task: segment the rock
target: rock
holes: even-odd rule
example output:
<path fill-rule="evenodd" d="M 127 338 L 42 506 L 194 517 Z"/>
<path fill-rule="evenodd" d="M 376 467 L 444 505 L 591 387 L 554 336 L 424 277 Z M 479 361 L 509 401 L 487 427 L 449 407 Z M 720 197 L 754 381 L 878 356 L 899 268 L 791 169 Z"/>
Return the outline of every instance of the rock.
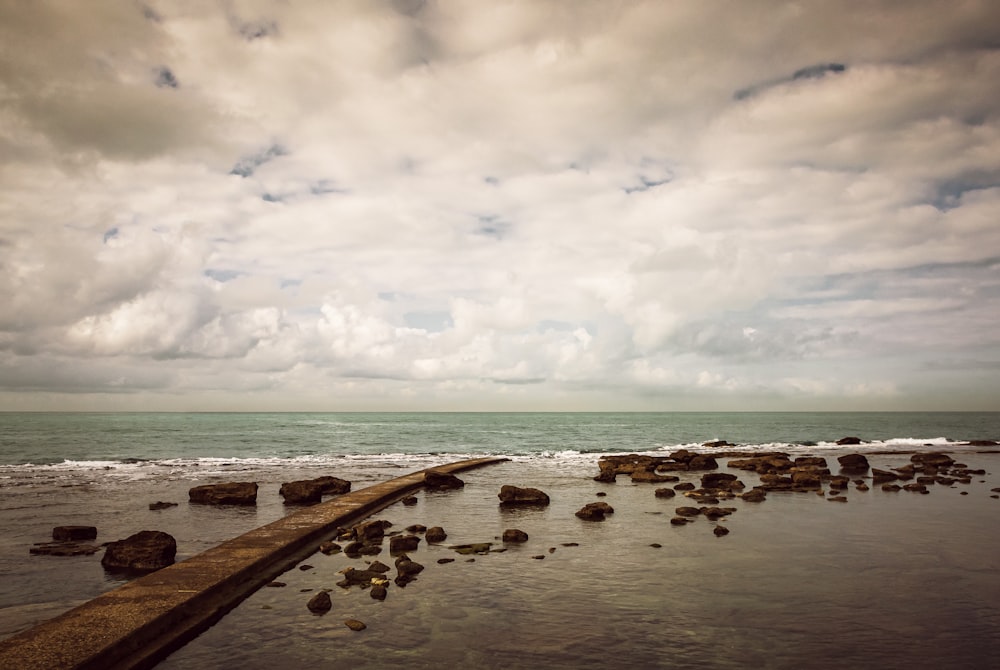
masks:
<path fill-rule="evenodd" d="M 463 555 L 476 554 L 484 554 L 489 553 L 493 543 L 491 542 L 483 542 L 479 543 L 474 543 L 458 545 L 454 545 L 449 547 L 458 553 Z M 509 531 L 505 531 L 504 536 L 506 536 Z M 527 535 L 525 534 L 525 540 L 527 539 Z"/>
<path fill-rule="evenodd" d="M 522 488 L 510 485 L 503 485 L 498 495 L 501 506 L 516 506 L 531 505 L 546 506 L 550 504 L 550 500 L 548 495 L 536 488 Z"/>
<path fill-rule="evenodd" d="M 746 502 L 754 502 L 752 503 L 762 502 L 766 499 L 766 495 L 763 489 L 755 488 L 740 495 L 741 498 Z"/>
<path fill-rule="evenodd" d="M 736 446 L 724 440 L 715 440 L 702 443 L 702 447 L 713 448 L 719 448 L 723 447 Z"/>
<path fill-rule="evenodd" d="M 428 529 L 425 534 L 426 541 L 430 543 L 439 543 L 445 541 L 447 538 L 447 534 L 442 527 L 436 526 Z"/>
<path fill-rule="evenodd" d="M 108 543 L 106 550 L 101 562 L 104 569 L 149 572 L 174 564 L 176 553 L 176 541 L 171 535 L 158 531 L 141 531 L 123 540 Z"/>
<path fill-rule="evenodd" d="M 827 464 L 826 459 L 822 457 L 808 456 L 794 458 L 794 467 L 807 467 L 826 468 Z"/>
<path fill-rule="evenodd" d="M 705 507 L 700 509 L 700 512 L 710 520 L 714 520 L 731 514 L 737 510 L 733 508 Z"/>
<path fill-rule="evenodd" d="M 881 485 L 881 490 L 888 492 L 897 492 L 901 490 L 901 488 L 899 485 L 890 483 L 885 483 Z"/>
<path fill-rule="evenodd" d="M 377 560 L 368 565 L 368 570 L 372 572 L 383 573 L 390 571 L 390 567 Z"/>
<path fill-rule="evenodd" d="M 834 476 L 829 479 L 829 484 L 831 488 L 836 489 L 844 489 L 848 487 L 850 483 L 849 477 L 841 475 L 842 476 Z"/>
<path fill-rule="evenodd" d="M 717 461 L 712 456 L 701 454 L 697 454 L 687 462 L 688 470 L 709 470 L 716 469 L 718 466 Z"/>
<path fill-rule="evenodd" d="M 456 560 L 453 558 L 439 558 L 441 559 L 437 559 L 437 563 L 440 564 L 445 564 L 454 562 Z"/>
<path fill-rule="evenodd" d="M 307 564 L 302 564 L 304 565 L 300 565 L 298 569 L 301 571 L 306 571 L 314 569 L 314 566 Z"/>
<path fill-rule="evenodd" d="M 862 440 L 858 437 L 851 436 L 847 437 L 844 437 L 837 440 L 836 444 L 841 446 L 848 445 L 858 445 L 862 443 Z"/>
<path fill-rule="evenodd" d="M 405 528 L 406 531 L 412 533 L 423 533 L 427 531 L 426 525 L 418 524 L 414 524 Z"/>
<path fill-rule="evenodd" d="M 438 470 L 427 470 L 424 475 L 424 482 L 425 488 L 431 491 L 442 491 L 458 489 L 464 487 L 465 482 L 453 474 Z"/>
<path fill-rule="evenodd" d="M 529 537 L 527 533 L 518 529 L 508 529 L 503 532 L 502 541 L 506 543 L 522 543 L 528 541 Z"/>
<path fill-rule="evenodd" d="M 65 556 L 91 555 L 100 550 L 100 546 L 75 542 L 62 542 L 38 543 L 29 548 L 29 554 L 34 555 Z"/>
<path fill-rule="evenodd" d="M 848 500 L 845 496 L 834 496 L 827 498 L 828 501 L 841 502 L 845 503 L 849 501 Z"/>
<path fill-rule="evenodd" d="M 856 485 L 856 490 L 859 491 L 863 492 L 868 491 L 870 487 L 866 484 L 864 483 L 860 483 Z"/>
<path fill-rule="evenodd" d="M 851 473 L 862 473 L 868 471 L 870 466 L 868 460 L 864 455 L 856 453 L 842 455 L 837 458 L 842 472 Z"/>
<path fill-rule="evenodd" d="M 930 452 L 932 453 L 913 454 L 910 459 L 913 463 L 922 465 L 924 467 L 933 467 L 937 468 L 944 467 L 949 467 L 955 462 L 951 457 L 946 454 L 938 452 Z"/>
<path fill-rule="evenodd" d="M 352 532 L 353 537 L 359 541 L 364 543 L 381 542 L 385 534 L 385 530 L 391 526 L 391 522 L 384 520 L 371 520 L 360 523 L 353 527 Z"/>
<path fill-rule="evenodd" d="M 697 516 L 701 514 L 701 509 L 694 507 L 684 506 L 676 508 L 675 512 L 678 516 L 685 517 L 693 517 Z"/>
<path fill-rule="evenodd" d="M 810 471 L 799 471 L 792 473 L 791 477 L 792 483 L 796 486 L 804 488 L 818 488 L 822 487 L 822 480 L 820 476 L 814 472 Z"/>
<path fill-rule="evenodd" d="M 1000 446 L 1000 443 L 993 440 L 971 440 L 964 444 L 969 446 L 984 447 Z"/>
<path fill-rule="evenodd" d="M 713 533 L 718 537 L 724 536 L 729 534 L 729 529 L 723 526 L 716 525 L 713 530 Z"/>
<path fill-rule="evenodd" d="M 684 482 L 674 486 L 675 491 L 690 491 L 696 489 L 695 484 L 688 482 Z"/>
<path fill-rule="evenodd" d="M 276 588 L 283 588 L 287 586 L 287 583 L 278 581 L 272 581 L 264 585 L 265 587 Z"/>
<path fill-rule="evenodd" d="M 72 542 L 97 539 L 97 528 L 93 526 L 87 526 L 77 525 L 75 526 L 62 526 L 54 527 L 52 531 L 52 540 L 59 542 Z"/>
<path fill-rule="evenodd" d="M 883 470 L 872 468 L 871 471 L 873 484 L 877 484 L 894 481 L 900 478 L 896 473 Z"/>
<path fill-rule="evenodd" d="M 324 541 L 319 546 L 319 551 L 325 555 L 329 555 L 333 554 L 338 553 L 342 551 L 342 547 L 338 543 L 330 541 Z"/>
<path fill-rule="evenodd" d="M 657 483 L 674 482 L 679 481 L 679 477 L 672 475 L 659 474 L 649 470 L 636 470 L 631 473 L 631 481 L 634 483 Z"/>
<path fill-rule="evenodd" d="M 226 483 L 202 485 L 194 487 L 189 490 L 189 501 L 193 503 L 217 505 L 256 505 L 258 485 L 254 482 L 230 482 Z"/>
<path fill-rule="evenodd" d="M 420 540 L 419 536 L 411 535 L 404 535 L 390 538 L 390 545 L 389 549 L 391 554 L 398 554 L 410 551 L 415 551 L 418 547 Z"/>
<path fill-rule="evenodd" d="M 713 489 L 730 490 L 738 480 L 736 475 L 720 472 L 712 472 L 703 475 L 701 479 L 701 486 L 705 489 Z"/>
<path fill-rule="evenodd" d="M 353 585 L 367 586 L 371 584 L 373 580 L 380 581 L 384 579 L 384 571 L 368 569 L 363 570 L 359 570 L 352 567 L 348 567 L 340 571 L 344 579 L 336 584 L 343 588 L 348 588 Z"/>
<path fill-rule="evenodd" d="M 321 591 L 313 596 L 307 603 L 307 608 L 313 613 L 319 615 L 325 614 L 327 612 L 332 608 L 332 603 L 329 594 L 325 591 Z"/>
<path fill-rule="evenodd" d="M 911 483 L 903 486 L 902 489 L 911 492 L 915 492 L 923 494 L 928 494 L 929 490 L 927 489 L 926 485 L 918 483 Z"/>
<path fill-rule="evenodd" d="M 655 497 L 660 498 L 673 498 L 676 494 L 675 490 L 670 488 L 659 488 L 654 491 Z"/>
<path fill-rule="evenodd" d="M 387 589 L 385 585 L 380 583 L 372 585 L 370 592 L 371 598 L 381 601 L 385 600 L 387 596 Z"/>
<path fill-rule="evenodd" d="M 418 497 L 410 495 L 412 496 L 407 496 L 403 498 L 401 502 L 405 506 L 415 506 L 418 502 Z"/>
<path fill-rule="evenodd" d="M 173 502 L 169 502 L 157 501 L 148 505 L 149 510 L 156 511 L 178 506 L 178 503 Z"/>
<path fill-rule="evenodd" d="M 405 554 L 397 558 L 395 565 L 397 569 L 397 576 L 395 579 L 395 583 L 400 586 L 404 586 L 415 579 L 417 575 L 425 569 L 423 565 L 413 561 Z"/>
<path fill-rule="evenodd" d="M 321 502 L 323 495 L 332 494 L 340 495 L 349 492 L 351 488 L 351 482 L 331 476 L 324 476 L 309 480 L 299 480 L 283 483 L 278 492 L 284 499 L 285 504 L 315 504 Z"/>
<path fill-rule="evenodd" d="M 359 632 L 364 630 L 368 627 L 364 623 L 358 620 L 352 619 L 344 620 L 344 624 L 353 631 Z"/>
<path fill-rule="evenodd" d="M 686 525 L 689 521 L 689 519 L 680 516 L 676 516 L 670 519 L 671 525 Z"/>
<path fill-rule="evenodd" d="M 606 503 L 602 502 L 595 502 L 587 504 L 575 513 L 578 518 L 591 521 L 605 521 L 605 515 L 613 513 L 614 509 Z"/>

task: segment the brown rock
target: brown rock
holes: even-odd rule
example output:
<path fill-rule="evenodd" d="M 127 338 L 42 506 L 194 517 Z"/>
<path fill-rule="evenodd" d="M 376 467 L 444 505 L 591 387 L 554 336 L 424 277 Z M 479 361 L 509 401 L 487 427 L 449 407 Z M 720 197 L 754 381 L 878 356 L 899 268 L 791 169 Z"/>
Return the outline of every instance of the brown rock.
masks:
<path fill-rule="evenodd" d="M 409 551 L 413 551 L 417 549 L 420 541 L 420 537 L 413 535 L 403 535 L 390 538 L 390 545 L 389 549 L 391 554 L 399 554 Z"/>
<path fill-rule="evenodd" d="M 528 534 L 521 530 L 517 529 L 508 529 L 503 532 L 502 541 L 506 543 L 522 543 L 528 541 Z"/>
<path fill-rule="evenodd" d="M 837 440 L 836 444 L 841 446 L 846 445 L 858 445 L 862 443 L 862 440 L 858 437 L 852 436 L 844 437 Z"/>
<path fill-rule="evenodd" d="M 910 459 L 913 463 L 922 465 L 924 467 L 933 467 L 937 468 L 944 467 L 949 467 L 955 462 L 951 457 L 946 454 L 938 452 L 930 452 L 932 453 L 913 454 Z"/>
<path fill-rule="evenodd" d="M 299 480 L 283 483 L 279 490 L 279 494 L 283 497 L 286 504 L 312 504 L 319 503 L 324 495 L 340 495 L 351 491 L 351 482 L 333 476 L 325 476 L 308 480 Z"/>
<path fill-rule="evenodd" d="M 436 526 L 428 529 L 425 534 L 426 541 L 430 543 L 439 543 L 445 541 L 447 537 L 447 534 L 442 527 Z"/>
<path fill-rule="evenodd" d="M 608 504 L 604 502 L 595 502 L 587 504 L 574 514 L 579 518 L 591 521 L 605 521 L 605 515 L 613 513 L 614 509 Z"/>
<path fill-rule="evenodd" d="M 329 595 L 327 591 L 321 591 L 313 596 L 307 603 L 307 608 L 313 613 L 319 615 L 325 614 L 327 612 L 332 608 L 332 603 Z"/>
<path fill-rule="evenodd" d="M 873 484 L 895 481 L 900 477 L 895 473 L 888 471 L 872 468 L 871 471 Z"/>
<path fill-rule="evenodd" d="M 178 503 L 172 502 L 157 501 L 148 505 L 149 510 L 156 511 L 178 506 Z"/>
<path fill-rule="evenodd" d="M 897 492 L 901 490 L 901 488 L 899 485 L 890 483 L 885 483 L 881 485 L 881 490 L 888 492 Z"/>
<path fill-rule="evenodd" d="M 401 501 L 404 506 L 415 506 L 418 502 L 418 498 L 414 496 L 406 496 Z"/>
<path fill-rule="evenodd" d="M 108 543 L 101 563 L 106 570 L 117 570 L 147 572 L 154 571 L 174 563 L 176 552 L 176 541 L 171 535 L 158 531 L 141 531 L 123 540 Z"/>
<path fill-rule="evenodd" d="M 349 619 L 344 621 L 344 623 L 347 627 L 353 631 L 358 632 L 365 630 L 368 627 L 364 623 L 358 620 L 354 619 Z"/>
<path fill-rule="evenodd" d="M 525 488 L 509 485 L 503 485 L 498 495 L 501 506 L 530 506 L 534 505 L 541 506 L 546 506 L 550 504 L 550 500 L 548 495 L 536 488 Z"/>
<path fill-rule="evenodd" d="M 838 461 L 842 472 L 853 473 L 862 473 L 868 471 L 870 466 L 866 457 L 862 454 L 854 453 L 852 454 L 846 454 L 838 457 Z"/>
<path fill-rule="evenodd" d="M 703 475 L 701 479 L 701 486 L 705 489 L 711 489 L 730 490 L 738 480 L 736 475 L 722 472 L 712 472 Z"/>
<path fill-rule="evenodd" d="M 728 535 L 730 531 L 727 527 L 716 525 L 713 530 L 713 533 L 718 537 Z"/>
<path fill-rule="evenodd" d="M 427 489 L 431 491 L 442 491 L 459 489 L 465 486 L 464 481 L 450 473 L 438 470 L 427 470 L 424 475 L 424 484 Z"/>
<path fill-rule="evenodd" d="M 254 482 L 230 482 L 226 483 L 202 485 L 194 487 L 189 490 L 189 501 L 193 503 L 219 505 L 256 505 L 258 485 Z"/>
<path fill-rule="evenodd" d="M 660 498 L 673 498 L 676 494 L 675 490 L 670 488 L 659 488 L 654 491 L 655 497 Z"/>
<path fill-rule="evenodd" d="M 828 501 L 841 502 L 845 503 L 849 501 L 848 500 L 845 496 L 835 496 L 827 498 Z"/>
<path fill-rule="evenodd" d="M 762 502 L 767 498 L 764 490 L 759 488 L 755 488 L 740 495 L 740 497 L 746 502 L 754 502 L 752 503 Z"/>
<path fill-rule="evenodd" d="M 676 508 L 675 512 L 678 516 L 685 517 L 693 517 L 697 516 L 701 514 L 701 510 L 698 508 L 685 506 Z"/>

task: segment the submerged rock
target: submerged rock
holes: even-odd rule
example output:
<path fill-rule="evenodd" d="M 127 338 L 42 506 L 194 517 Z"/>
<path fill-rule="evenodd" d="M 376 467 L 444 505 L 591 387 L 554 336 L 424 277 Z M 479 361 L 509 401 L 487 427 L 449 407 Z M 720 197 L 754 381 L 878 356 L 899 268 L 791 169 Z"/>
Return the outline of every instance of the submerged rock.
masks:
<path fill-rule="evenodd" d="M 227 483 L 200 485 L 189 489 L 189 501 L 193 503 L 216 505 L 256 505 L 258 486 L 256 482 L 229 482 Z"/>
<path fill-rule="evenodd" d="M 431 491 L 442 491 L 458 489 L 465 486 L 465 482 L 453 474 L 438 470 L 427 470 L 424 475 L 424 482 L 425 488 Z"/>
<path fill-rule="evenodd" d="M 655 497 L 660 498 L 670 498 L 675 497 L 676 493 L 674 489 L 668 488 L 659 488 L 654 491 Z"/>
<path fill-rule="evenodd" d="M 313 596 L 307 603 L 307 608 L 313 613 L 319 615 L 325 614 L 327 612 L 332 608 L 332 603 L 329 594 L 325 591 L 321 591 Z"/>
<path fill-rule="evenodd" d="M 407 535 L 403 536 L 398 536 L 390 538 L 390 553 L 395 554 L 403 553 L 409 551 L 413 551 L 417 549 L 420 541 L 420 537 L 413 535 Z"/>
<path fill-rule="evenodd" d="M 607 514 L 614 514 L 614 509 L 608 503 L 602 502 L 593 502 L 587 504 L 575 513 L 578 518 L 591 521 L 604 521 Z"/>
<path fill-rule="evenodd" d="M 156 511 L 178 506 L 178 503 L 172 502 L 157 501 L 148 505 L 149 510 Z"/>
<path fill-rule="evenodd" d="M 550 499 L 548 495 L 540 490 L 535 488 L 523 488 L 511 485 L 503 485 L 498 495 L 501 506 L 529 506 L 533 505 L 542 506 L 546 506 L 550 504 Z"/>
<path fill-rule="evenodd" d="M 503 532 L 502 541 L 506 543 L 522 543 L 528 541 L 529 537 L 527 533 L 519 529 L 507 529 Z"/>
<path fill-rule="evenodd" d="M 29 548 L 29 554 L 34 555 L 63 556 L 69 556 L 90 555 L 98 552 L 101 548 L 100 546 L 75 542 L 61 542 L 38 543 Z"/>
<path fill-rule="evenodd" d="M 439 543 L 445 541 L 447 538 L 447 534 L 443 528 L 438 526 L 427 529 L 425 536 L 426 541 L 430 543 Z"/>

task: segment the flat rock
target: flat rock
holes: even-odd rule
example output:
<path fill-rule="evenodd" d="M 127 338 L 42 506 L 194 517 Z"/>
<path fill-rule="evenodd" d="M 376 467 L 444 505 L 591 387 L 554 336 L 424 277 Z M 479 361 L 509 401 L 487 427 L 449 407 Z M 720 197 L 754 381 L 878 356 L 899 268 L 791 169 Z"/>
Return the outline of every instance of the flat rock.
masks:
<path fill-rule="evenodd" d="M 75 525 L 69 526 L 58 526 L 53 528 L 52 533 L 52 540 L 59 542 L 73 542 L 96 539 L 97 535 L 97 528 L 93 526 Z"/>
<path fill-rule="evenodd" d="M 104 569 L 149 572 L 174 564 L 176 553 L 176 540 L 170 535 L 160 531 L 141 531 L 125 539 L 108 543 L 101 562 Z"/>
<path fill-rule="evenodd" d="M 498 495 L 501 506 L 530 506 L 534 505 L 539 506 L 546 506 L 550 504 L 550 499 L 547 494 L 536 488 L 523 488 L 511 485 L 503 485 Z"/>
<path fill-rule="evenodd" d="M 217 505 L 256 505 L 258 486 L 256 482 L 229 482 L 227 483 L 201 485 L 189 489 L 189 501 L 193 503 Z"/>

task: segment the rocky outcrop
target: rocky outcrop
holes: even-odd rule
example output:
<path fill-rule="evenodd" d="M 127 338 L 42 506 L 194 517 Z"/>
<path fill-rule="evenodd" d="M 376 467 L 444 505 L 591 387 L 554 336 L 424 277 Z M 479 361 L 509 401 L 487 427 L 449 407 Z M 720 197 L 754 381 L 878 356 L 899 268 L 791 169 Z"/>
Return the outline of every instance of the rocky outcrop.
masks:
<path fill-rule="evenodd" d="M 415 535 L 403 535 L 390 538 L 390 554 L 401 554 L 410 551 L 414 551 L 419 547 L 420 538 Z"/>
<path fill-rule="evenodd" d="M 453 490 L 461 488 L 465 485 L 464 481 L 453 474 L 438 470 L 427 470 L 424 475 L 424 484 L 426 489 L 432 491 L 442 491 Z"/>
<path fill-rule="evenodd" d="M 160 531 L 141 531 L 123 540 L 109 543 L 101 562 L 104 568 L 110 570 L 136 571 L 149 572 L 174 564 L 176 553 L 176 540 L 170 535 Z"/>
<path fill-rule="evenodd" d="M 550 499 L 548 495 L 540 490 L 535 488 L 523 488 L 511 485 L 503 485 L 498 495 L 501 506 L 546 506 L 550 504 Z"/>
<path fill-rule="evenodd" d="M 519 529 L 507 529 L 503 532 L 502 541 L 506 543 L 519 543 L 528 542 L 529 537 L 527 533 Z"/>
<path fill-rule="evenodd" d="M 258 486 L 256 482 L 229 482 L 225 483 L 202 485 L 194 487 L 189 490 L 189 501 L 193 503 L 217 505 L 256 505 Z"/>
<path fill-rule="evenodd" d="M 314 614 L 321 615 L 327 613 L 332 607 L 332 602 L 328 592 L 326 591 L 321 591 L 313 596 L 307 603 L 307 608 Z"/>
<path fill-rule="evenodd" d="M 442 527 L 438 526 L 428 528 L 425 534 L 425 540 L 430 543 L 439 543 L 445 541 L 447 538 L 447 534 Z"/>
<path fill-rule="evenodd" d="M 838 461 L 841 471 L 845 473 L 855 473 L 860 474 L 868 471 L 870 466 L 868 460 L 864 455 L 855 453 L 838 456 Z"/>
<path fill-rule="evenodd" d="M 615 511 L 608 503 L 602 502 L 593 502 L 587 504 L 575 513 L 578 518 L 591 521 L 604 521 L 607 514 L 611 514 Z"/>
<path fill-rule="evenodd" d="M 351 491 L 351 482 L 332 476 L 325 476 L 308 480 L 299 480 L 283 483 L 278 492 L 284 499 L 285 504 L 315 504 L 321 502 L 323 495 L 340 495 Z"/>
<path fill-rule="evenodd" d="M 666 456 L 657 456 L 634 454 L 602 456 L 598 462 L 600 473 L 593 479 L 603 482 L 615 482 L 618 474 L 628 474 L 636 483 L 657 483 L 678 480 L 663 473 L 668 472 L 710 470 L 718 467 L 716 460 L 712 455 L 694 453 L 683 449 Z"/>
<path fill-rule="evenodd" d="M 854 436 L 847 436 L 837 440 L 836 444 L 841 446 L 850 445 L 858 445 L 862 443 L 861 438 Z"/>

